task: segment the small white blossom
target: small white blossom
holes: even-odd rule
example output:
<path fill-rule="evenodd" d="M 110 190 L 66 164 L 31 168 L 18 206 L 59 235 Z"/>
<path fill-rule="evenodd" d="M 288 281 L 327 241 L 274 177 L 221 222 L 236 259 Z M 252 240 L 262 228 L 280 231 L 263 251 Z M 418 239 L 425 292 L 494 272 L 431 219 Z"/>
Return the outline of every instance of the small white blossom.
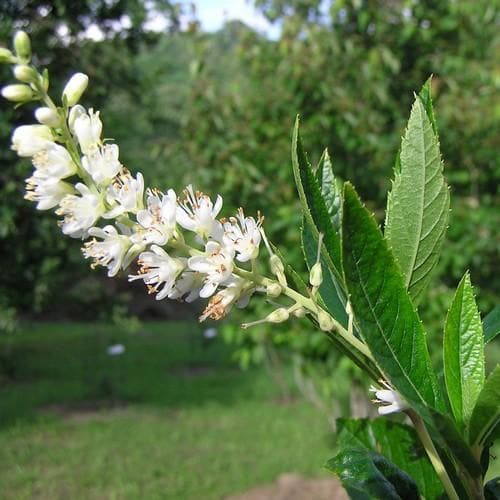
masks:
<path fill-rule="evenodd" d="M 46 148 L 34 154 L 32 161 L 36 169 L 34 173 L 34 176 L 38 177 L 62 179 L 72 175 L 77 172 L 77 167 L 73 161 L 68 151 L 62 146 L 50 142 Z"/>
<path fill-rule="evenodd" d="M 177 214 L 177 221 L 184 229 L 195 232 L 200 237 L 205 239 L 212 237 L 219 239 L 221 235 L 221 226 L 219 222 L 215 220 L 222 207 L 222 197 L 218 195 L 214 205 L 208 196 L 198 191 L 194 192 L 192 186 L 188 185 L 184 192 L 185 199 L 179 203 Z"/>
<path fill-rule="evenodd" d="M 376 398 L 373 402 L 379 405 L 378 412 L 381 415 L 387 415 L 389 414 L 403 411 L 408 408 L 408 404 L 406 402 L 397 391 L 391 388 L 389 384 L 383 383 L 386 389 L 378 389 L 374 387 L 370 387 L 370 391 L 374 393 Z"/>
<path fill-rule="evenodd" d="M 161 300 L 171 293 L 174 287 L 177 277 L 185 267 L 185 259 L 173 258 L 168 255 L 163 249 L 156 245 L 151 245 L 151 251 L 147 251 L 140 254 L 138 261 L 140 268 L 138 275 L 129 275 L 129 281 L 133 281 L 141 278 L 148 287 L 148 293 L 156 293 L 156 300 Z"/>
<path fill-rule="evenodd" d="M 75 186 L 80 195 L 67 195 L 61 200 L 59 209 L 55 213 L 65 217 L 60 223 L 63 233 L 72 237 L 78 238 L 86 235 L 86 231 L 93 226 L 98 219 L 103 215 L 105 208 L 102 200 L 100 196 L 92 191 L 85 185 L 78 182 Z"/>
<path fill-rule="evenodd" d="M 118 159 L 119 155 L 119 147 L 115 144 L 106 144 L 101 147 L 95 146 L 90 148 L 88 154 L 82 157 L 82 166 L 91 176 L 94 181 L 98 184 L 108 183 L 121 171 L 122 166 Z"/>
<path fill-rule="evenodd" d="M 57 127 L 61 125 L 61 119 L 57 112 L 53 109 L 48 107 L 40 107 L 35 110 L 35 117 L 39 123 L 51 127 Z"/>
<path fill-rule="evenodd" d="M 260 217 L 256 220 L 252 217 L 245 217 L 242 208 L 239 208 L 237 218 L 233 217 L 223 223 L 224 236 L 231 241 L 237 254 L 236 259 L 241 262 L 245 262 L 257 258 L 259 251 L 259 247 L 261 240 L 260 228 L 262 224 L 262 218 Z"/>
<path fill-rule="evenodd" d="M 53 141 L 52 133 L 48 127 L 44 125 L 23 125 L 15 129 L 12 138 L 12 148 L 20 157 L 29 157 L 48 147 Z"/>
<path fill-rule="evenodd" d="M 208 318 L 215 320 L 221 320 L 231 309 L 234 304 L 238 307 L 244 307 L 247 305 L 254 290 L 253 288 L 249 287 L 250 283 L 242 278 L 236 277 L 232 277 L 227 284 L 226 288 L 218 292 L 210 298 L 209 302 L 199 319 L 201 323 Z"/>
<path fill-rule="evenodd" d="M 144 180 L 141 173 L 137 173 L 136 178 L 133 178 L 128 170 L 124 169 L 121 173 L 114 178 L 113 182 L 107 189 L 106 199 L 110 205 L 116 204 L 111 210 L 106 213 L 104 217 L 109 219 L 117 217 L 126 212 L 136 213 L 143 208 L 144 184 Z"/>
<path fill-rule="evenodd" d="M 144 243 L 149 244 L 153 243 L 161 246 L 166 244 L 173 234 L 176 226 L 176 217 L 177 201 L 175 192 L 171 189 L 165 194 L 155 191 L 149 190 L 147 198 L 147 209 L 139 211 L 137 215 L 137 221 L 143 230 L 137 233 L 141 238 Z"/>
<path fill-rule="evenodd" d="M 72 128 L 76 136 L 83 154 L 88 154 L 97 146 L 101 143 L 102 123 L 99 117 L 99 112 L 94 112 L 91 108 L 87 113 L 83 113 L 80 108 L 75 108 L 79 111 L 74 113 L 77 115 L 72 124 Z"/>
<path fill-rule="evenodd" d="M 85 258 L 92 258 L 94 261 L 91 266 L 93 268 L 99 265 L 108 268 L 108 276 L 112 277 L 116 275 L 120 269 L 128 266 L 132 260 L 129 255 L 132 244 L 128 236 L 120 234 L 114 226 L 108 225 L 103 228 L 93 227 L 88 230 L 88 234 L 94 238 L 90 241 L 86 242 L 82 250 Z M 102 241 L 95 239 L 99 237 Z M 132 253 L 131 258 L 135 257 Z"/>
<path fill-rule="evenodd" d="M 26 190 L 25 199 L 35 202 L 37 202 L 36 208 L 40 210 L 48 210 L 58 205 L 64 197 L 74 192 L 73 188 L 71 185 L 56 178 L 50 177 L 42 177 L 32 176 L 26 180 Z"/>
<path fill-rule="evenodd" d="M 199 297 L 199 293 L 202 288 L 205 277 L 203 274 L 186 269 L 179 277 L 176 281 L 173 290 L 167 295 L 171 299 L 182 299 L 189 303 L 191 303 Z"/>
<path fill-rule="evenodd" d="M 206 298 L 211 296 L 219 285 L 227 281 L 231 276 L 234 265 L 234 248 L 230 247 L 225 247 L 214 241 L 209 241 L 206 245 L 206 251 L 204 256 L 196 256 L 189 258 L 188 265 L 191 270 L 205 274 L 204 284 L 199 293 L 200 297 Z"/>

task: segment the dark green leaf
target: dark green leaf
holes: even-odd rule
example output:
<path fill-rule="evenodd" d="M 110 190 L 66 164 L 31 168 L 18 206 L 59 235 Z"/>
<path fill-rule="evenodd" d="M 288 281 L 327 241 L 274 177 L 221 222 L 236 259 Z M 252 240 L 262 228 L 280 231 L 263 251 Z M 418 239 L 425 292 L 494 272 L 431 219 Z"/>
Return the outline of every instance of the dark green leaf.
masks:
<path fill-rule="evenodd" d="M 468 472 L 474 477 L 479 477 L 482 473 L 482 467 L 474 457 L 469 446 L 460 434 L 452 420 L 447 416 L 435 411 L 431 410 L 435 425 L 442 439 L 453 453 L 456 458 L 460 461 Z"/>
<path fill-rule="evenodd" d="M 494 306 L 494 308 L 483 320 L 483 324 L 484 342 L 487 343 L 494 339 L 500 332 L 500 305 Z"/>
<path fill-rule="evenodd" d="M 362 204 L 352 186 L 346 183 L 344 187 L 343 223 L 342 228 L 343 255 L 345 279 L 350 301 L 362 336 L 369 347 L 376 361 L 391 383 L 417 412 L 429 421 L 427 405 L 439 409 L 443 408 L 443 401 L 438 389 L 436 377 L 432 368 L 424 334 L 420 320 L 408 295 L 401 274 L 392 254 L 374 219 Z"/>
<path fill-rule="evenodd" d="M 338 234 L 332 224 L 331 218 L 321 192 L 320 185 L 308 160 L 302 145 L 299 133 L 299 118 L 297 117 L 293 133 L 292 148 L 292 161 L 295 180 L 306 220 L 317 228 L 317 231 L 324 234 L 324 244 L 331 259 L 333 266 L 332 271 L 340 283 L 341 281 L 341 272 L 340 239 Z"/>
<path fill-rule="evenodd" d="M 378 418 L 374 420 L 364 419 L 337 419 L 337 440 L 345 446 L 363 446 L 373 451 L 378 451 L 390 460 L 400 469 L 408 474 L 415 480 L 422 495 L 428 500 L 436 500 L 442 497 L 443 487 L 422 446 L 415 431 L 412 427 L 394 422 L 386 418 Z"/>
<path fill-rule="evenodd" d="M 329 313 L 341 324 L 346 328 L 348 324 L 348 317 L 345 308 L 345 294 L 330 270 L 328 253 L 322 252 L 320 257 L 323 273 L 323 281 L 319 289 L 319 293 L 322 300 Z M 316 263 L 318 239 L 313 233 L 313 229 L 304 217 L 301 235 L 304 256 L 309 269 Z"/>
<path fill-rule="evenodd" d="M 500 476 L 487 482 L 484 487 L 484 494 L 485 500 L 500 500 Z"/>
<path fill-rule="evenodd" d="M 412 108 L 405 135 L 402 140 L 399 163 L 399 169 L 395 171 L 395 177 L 392 190 L 388 197 L 385 234 L 393 251 L 404 278 L 405 284 L 415 304 L 419 301 L 429 282 L 433 270 L 438 260 L 447 225 L 449 208 L 449 192 L 442 173 L 443 167 L 440 155 L 438 140 L 421 98 L 417 97 Z"/>
<path fill-rule="evenodd" d="M 497 365 L 488 377 L 479 396 L 475 407 L 473 410 L 469 426 L 469 442 L 473 445 L 484 445 L 493 434 L 500 422 L 500 365 Z"/>
<path fill-rule="evenodd" d="M 344 487 L 352 499 L 410 500 L 416 500 L 420 498 L 417 486 L 411 477 L 399 469 L 384 456 L 366 449 L 353 447 L 341 450 L 337 456 L 329 460 L 325 466 L 330 471 L 336 474 L 340 479 Z"/>
<path fill-rule="evenodd" d="M 484 383 L 485 372 L 484 359 L 484 347 L 482 326 L 479 312 L 475 300 L 469 274 L 466 273 L 458 286 L 446 319 L 443 343 L 444 371 L 446 386 L 452 410 L 459 427 L 463 429 L 468 424 L 471 414 Z"/>

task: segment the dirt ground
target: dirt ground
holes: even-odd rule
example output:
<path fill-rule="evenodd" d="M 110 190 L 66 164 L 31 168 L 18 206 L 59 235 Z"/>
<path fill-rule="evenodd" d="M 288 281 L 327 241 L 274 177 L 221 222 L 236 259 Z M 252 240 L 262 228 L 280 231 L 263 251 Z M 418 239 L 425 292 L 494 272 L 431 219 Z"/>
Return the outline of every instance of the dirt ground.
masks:
<path fill-rule="evenodd" d="M 332 477 L 308 479 L 296 474 L 281 474 L 274 483 L 264 486 L 257 487 L 243 493 L 225 498 L 225 500 L 349 500 L 347 495 L 336 478 Z"/>

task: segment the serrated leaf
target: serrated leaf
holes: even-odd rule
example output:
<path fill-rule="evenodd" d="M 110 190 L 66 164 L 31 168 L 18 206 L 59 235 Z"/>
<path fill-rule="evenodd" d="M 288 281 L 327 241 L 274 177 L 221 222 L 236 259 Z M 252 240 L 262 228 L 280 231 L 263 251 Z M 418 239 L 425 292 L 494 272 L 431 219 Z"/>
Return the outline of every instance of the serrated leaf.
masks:
<path fill-rule="evenodd" d="M 340 233 L 341 219 L 341 209 L 342 201 L 341 196 L 342 190 L 340 182 L 335 177 L 333 171 L 332 163 L 327 149 L 325 149 L 320 159 L 316 173 L 324 201 L 333 226 L 338 235 Z"/>
<path fill-rule="evenodd" d="M 345 446 L 363 446 L 373 451 L 378 451 L 403 471 L 410 475 L 416 483 L 421 494 L 428 500 L 437 500 L 443 495 L 443 487 L 422 446 L 414 429 L 410 426 L 394 422 L 386 418 L 378 418 L 374 420 L 364 419 L 342 419 L 337 419 L 337 440 Z"/>
<path fill-rule="evenodd" d="M 409 404 L 428 421 L 427 405 L 441 410 L 443 405 L 435 374 L 432 368 L 424 334 L 420 320 L 408 295 L 399 269 L 391 252 L 374 219 L 362 204 L 352 186 L 346 182 L 344 186 L 343 200 L 342 249 L 345 278 L 350 300 L 361 334 L 377 363 L 390 382 Z"/>
<path fill-rule="evenodd" d="M 344 293 L 329 268 L 328 255 L 324 255 L 324 251 L 320 256 L 320 260 L 323 272 L 323 281 L 319 289 L 319 294 L 328 312 L 343 326 L 347 329 L 348 321 L 348 317 L 345 308 L 346 299 Z M 306 263 L 309 269 L 315 264 L 317 256 L 318 237 L 314 235 L 313 229 L 307 221 L 303 219 L 301 235 L 303 252 Z"/>
<path fill-rule="evenodd" d="M 443 176 L 443 166 L 440 155 L 438 138 L 434 131 L 421 98 L 417 97 L 412 108 L 405 135 L 402 140 L 399 164 L 399 170 L 396 170 L 393 188 L 388 197 L 385 234 L 397 260 L 404 278 L 406 286 L 414 303 L 418 303 L 429 282 L 433 270 L 438 260 L 448 221 L 449 203 L 449 192 Z"/>
<path fill-rule="evenodd" d="M 462 430 L 468 423 L 480 392 L 484 383 L 485 371 L 483 334 L 480 316 L 475 300 L 469 274 L 467 272 L 459 283 L 446 319 L 443 343 L 444 374 L 448 396 L 455 419 Z"/>
<path fill-rule="evenodd" d="M 416 500 L 420 498 L 417 486 L 411 477 L 399 469 L 385 457 L 379 454 L 361 447 L 359 448 L 347 448 L 342 450 L 333 458 L 326 463 L 325 468 L 338 476 L 351 499 L 362 500 L 374 499 L 387 500 Z"/>
<path fill-rule="evenodd" d="M 483 324 L 484 342 L 487 343 L 494 339 L 500 332 L 500 305 L 496 305 L 492 311 L 490 311 L 483 320 Z"/>
<path fill-rule="evenodd" d="M 437 137 L 438 134 L 437 125 L 433 109 L 431 90 L 432 86 L 432 76 L 428 78 L 428 79 L 422 87 L 418 95 L 425 109 L 430 122 L 434 132 Z"/>
<path fill-rule="evenodd" d="M 294 175 L 297 188 L 302 205 L 303 213 L 307 221 L 316 227 L 318 231 L 324 234 L 324 244 L 333 265 L 332 271 L 339 283 L 341 283 L 341 273 L 340 238 L 332 224 L 331 218 L 322 195 L 320 185 L 308 160 L 302 145 L 299 132 L 299 118 L 297 117 L 294 129 L 292 143 L 292 162 Z"/>
<path fill-rule="evenodd" d="M 487 378 L 473 410 L 469 426 L 469 442 L 473 445 L 484 445 L 495 433 L 500 422 L 500 365 L 497 365 Z"/>

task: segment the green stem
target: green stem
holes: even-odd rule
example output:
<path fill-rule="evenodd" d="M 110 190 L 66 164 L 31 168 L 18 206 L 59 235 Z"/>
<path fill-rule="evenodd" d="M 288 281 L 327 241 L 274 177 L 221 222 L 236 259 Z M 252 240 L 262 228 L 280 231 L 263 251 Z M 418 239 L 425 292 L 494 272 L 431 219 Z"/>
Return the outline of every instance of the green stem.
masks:
<path fill-rule="evenodd" d="M 406 412 L 413 424 L 415 429 L 438 476 L 441 481 L 450 500 L 459 500 L 459 497 L 437 452 L 437 451 L 424 423 L 420 416 L 412 410 L 407 410 Z"/>

